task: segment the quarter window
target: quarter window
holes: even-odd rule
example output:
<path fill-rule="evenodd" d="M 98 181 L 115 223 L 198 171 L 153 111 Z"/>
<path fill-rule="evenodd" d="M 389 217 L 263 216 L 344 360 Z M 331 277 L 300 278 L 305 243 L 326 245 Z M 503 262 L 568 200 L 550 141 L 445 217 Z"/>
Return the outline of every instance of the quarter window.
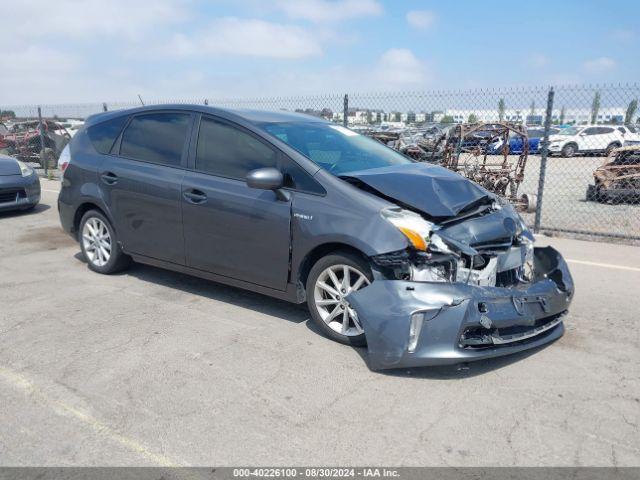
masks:
<path fill-rule="evenodd" d="M 87 129 L 88 136 L 92 144 L 97 151 L 102 154 L 109 154 L 116 139 L 124 126 L 128 117 L 125 115 L 93 125 Z"/>
<path fill-rule="evenodd" d="M 180 166 L 183 151 L 189 125 L 190 114 L 180 113 L 153 113 L 135 116 L 124 131 L 120 151 L 121 156 L 149 162 L 171 166 Z"/>

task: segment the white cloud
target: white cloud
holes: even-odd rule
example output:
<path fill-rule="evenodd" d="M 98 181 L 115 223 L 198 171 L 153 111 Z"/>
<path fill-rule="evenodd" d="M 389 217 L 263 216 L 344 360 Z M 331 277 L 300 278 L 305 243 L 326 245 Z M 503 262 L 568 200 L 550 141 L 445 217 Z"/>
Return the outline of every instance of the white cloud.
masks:
<path fill-rule="evenodd" d="M 379 83 L 386 88 L 393 88 L 414 87 L 423 86 L 428 77 L 426 64 L 416 57 L 413 52 L 407 49 L 389 49 L 380 56 L 375 70 L 375 74 Z"/>
<path fill-rule="evenodd" d="M 594 59 L 588 60 L 584 62 L 583 66 L 586 71 L 592 73 L 604 73 L 610 71 L 616 67 L 616 61 L 609 57 L 600 57 Z"/>
<path fill-rule="evenodd" d="M 83 38 L 104 35 L 121 35 L 135 37 L 160 25 L 178 22 L 187 18 L 189 0 L 155 0 L 151 2 L 141 2 L 126 0 L 84 0 L 80 2 L 72 0 L 23 0 L 10 2 L 3 8 L 3 27 L 0 34 L 9 40 L 20 38 L 31 39 L 51 35 L 73 38 Z"/>
<path fill-rule="evenodd" d="M 355 18 L 380 15 L 383 11 L 382 6 L 375 0 L 279 0 L 275 5 L 288 16 L 293 19 L 301 19 L 319 23 L 324 22 L 335 22 Z"/>
<path fill-rule="evenodd" d="M 546 66 L 549 64 L 549 60 L 547 56 L 543 54 L 539 53 L 534 53 L 529 56 L 527 64 L 530 66 L 537 68 L 541 68 Z"/>
<path fill-rule="evenodd" d="M 409 25 L 414 28 L 422 30 L 426 30 L 430 28 L 434 23 L 436 19 L 436 15 L 432 11 L 426 10 L 415 10 L 409 11 L 406 15 L 406 19 Z"/>
<path fill-rule="evenodd" d="M 320 43 L 312 33 L 301 27 L 291 25 L 279 24 L 256 19 L 241 19 L 233 17 L 219 18 L 211 23 L 209 27 L 190 36 L 183 34 L 176 34 L 171 43 L 163 50 L 177 55 L 192 56 L 200 55 L 221 56 L 225 55 L 290 59 L 297 59 L 322 54 L 322 49 Z"/>

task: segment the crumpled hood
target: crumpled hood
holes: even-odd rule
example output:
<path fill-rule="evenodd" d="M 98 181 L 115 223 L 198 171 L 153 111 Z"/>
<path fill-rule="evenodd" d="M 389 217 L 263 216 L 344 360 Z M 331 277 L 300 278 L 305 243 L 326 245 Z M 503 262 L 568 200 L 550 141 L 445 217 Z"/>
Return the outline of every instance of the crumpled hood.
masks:
<path fill-rule="evenodd" d="M 8 156 L 0 155 L 0 176 L 15 175 L 21 175 L 21 171 L 16 160 Z"/>
<path fill-rule="evenodd" d="M 446 218 L 455 216 L 468 206 L 478 203 L 482 200 L 490 198 L 489 192 L 473 182 L 464 178 L 458 174 L 442 167 L 424 163 L 411 163 L 345 173 L 339 176 L 345 179 L 356 179 L 384 195 L 433 217 Z"/>

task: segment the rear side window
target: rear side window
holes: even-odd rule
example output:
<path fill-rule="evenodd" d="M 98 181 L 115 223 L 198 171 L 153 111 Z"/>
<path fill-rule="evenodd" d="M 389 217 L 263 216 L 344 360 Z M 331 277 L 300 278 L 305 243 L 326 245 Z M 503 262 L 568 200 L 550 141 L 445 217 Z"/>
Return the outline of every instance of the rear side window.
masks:
<path fill-rule="evenodd" d="M 599 129 L 599 133 L 602 134 L 609 134 L 614 132 L 614 129 L 610 127 L 600 127 Z"/>
<path fill-rule="evenodd" d="M 154 113 L 134 116 L 125 130 L 121 142 L 120 155 L 129 158 L 170 166 L 180 166 L 183 151 L 189 125 L 190 114 L 186 113 Z"/>
<path fill-rule="evenodd" d="M 126 116 L 120 116 L 107 121 L 96 124 L 88 128 L 87 131 L 88 136 L 94 148 L 101 154 L 108 154 L 110 151 L 116 139 L 119 135 L 128 117 Z"/>
<path fill-rule="evenodd" d="M 276 151 L 246 132 L 227 124 L 210 119 L 202 118 L 199 132 L 196 156 L 196 169 L 208 173 L 231 178 L 244 180 L 248 172 L 256 169 L 268 167 L 277 167 L 277 156 Z"/>

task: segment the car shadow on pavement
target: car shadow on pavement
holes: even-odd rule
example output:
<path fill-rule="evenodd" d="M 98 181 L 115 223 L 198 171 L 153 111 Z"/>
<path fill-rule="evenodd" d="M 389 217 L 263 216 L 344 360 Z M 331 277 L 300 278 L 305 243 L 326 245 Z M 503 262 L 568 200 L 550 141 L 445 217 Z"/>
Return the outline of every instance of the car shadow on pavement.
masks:
<path fill-rule="evenodd" d="M 538 354 L 542 350 L 556 342 L 553 342 L 528 350 L 504 356 L 469 362 L 464 362 L 459 364 L 438 366 L 406 368 L 384 370 L 377 372 L 384 375 L 407 378 L 442 380 L 450 380 L 470 378 L 488 373 L 508 366 L 512 364 L 523 360 L 532 355 Z M 366 348 L 356 348 L 356 350 L 368 367 L 368 352 Z"/>
<path fill-rule="evenodd" d="M 51 205 L 40 203 L 32 209 L 28 210 L 13 210 L 2 212 L 0 212 L 0 219 L 16 217 L 21 216 L 25 216 L 36 215 L 47 210 L 51 208 Z"/>
<path fill-rule="evenodd" d="M 305 304 L 298 305 L 264 295 L 185 274 L 137 263 L 133 263 L 130 268 L 122 273 L 122 275 L 129 275 L 143 281 L 182 291 L 191 295 L 195 295 L 249 309 L 294 323 L 302 323 L 308 319 L 309 315 Z"/>

